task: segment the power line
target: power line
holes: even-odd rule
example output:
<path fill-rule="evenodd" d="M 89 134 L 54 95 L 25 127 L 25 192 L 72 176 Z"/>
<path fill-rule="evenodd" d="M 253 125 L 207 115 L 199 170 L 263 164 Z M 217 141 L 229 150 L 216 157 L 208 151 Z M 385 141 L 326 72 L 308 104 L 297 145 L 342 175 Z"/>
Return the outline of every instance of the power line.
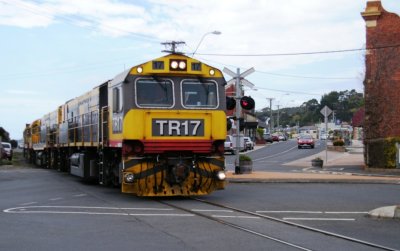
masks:
<path fill-rule="evenodd" d="M 216 56 L 237 57 L 265 57 L 286 56 L 296 56 L 305 55 L 326 54 L 341 53 L 350 52 L 361 51 L 374 50 L 390 48 L 396 48 L 400 47 L 400 43 L 395 45 L 391 45 L 381 46 L 366 48 L 351 49 L 335 50 L 321 51 L 309 52 L 305 52 L 283 53 L 274 53 L 246 54 L 239 54 L 207 53 L 197 53 L 198 55 L 209 56 Z"/>
<path fill-rule="evenodd" d="M 158 43 L 160 41 L 150 36 L 145 35 L 119 28 L 102 23 L 99 21 L 94 19 L 86 18 L 79 19 L 70 17 L 65 15 L 61 15 L 53 14 L 51 9 L 47 8 L 43 6 L 40 6 L 40 11 L 24 3 L 20 2 L 9 3 L 8 1 L 0 0 L 0 2 L 6 4 L 11 5 L 29 12 L 35 15 L 51 19 L 56 18 L 62 19 L 68 23 L 72 25 L 77 25 L 78 22 L 86 21 L 91 23 L 97 25 L 104 27 L 110 30 L 118 31 L 127 35 L 151 42 Z M 99 29 L 92 26 L 79 26 L 95 31 L 99 31 Z M 61 12 L 59 9 L 53 7 L 52 9 L 56 11 Z"/>
<path fill-rule="evenodd" d="M 329 80 L 343 80 L 358 79 L 355 77 L 327 77 L 309 76 L 304 76 L 288 74 L 283 74 L 260 71 L 257 71 L 256 69 L 256 72 L 264 74 L 279 76 L 285 77 L 298 78 L 311 79 L 315 79 L 324 80 L 322 79 Z"/>
<path fill-rule="evenodd" d="M 265 90 L 273 91 L 278 92 L 289 93 L 298 94 L 314 96 L 322 96 L 323 94 L 312 93 L 297 91 L 292 91 L 277 89 L 266 88 L 257 86 L 254 88 Z"/>
<path fill-rule="evenodd" d="M 256 72 L 263 74 L 271 75 L 276 76 L 286 77 L 295 78 L 309 79 L 326 80 L 351 80 L 358 79 L 355 77 L 330 77 L 310 76 L 305 76 L 289 74 L 271 73 L 272 72 L 262 71 L 256 70 Z M 200 58 L 202 61 L 209 62 L 226 66 L 237 68 L 243 68 L 238 66 L 222 63 L 217 61 L 201 58 Z"/>

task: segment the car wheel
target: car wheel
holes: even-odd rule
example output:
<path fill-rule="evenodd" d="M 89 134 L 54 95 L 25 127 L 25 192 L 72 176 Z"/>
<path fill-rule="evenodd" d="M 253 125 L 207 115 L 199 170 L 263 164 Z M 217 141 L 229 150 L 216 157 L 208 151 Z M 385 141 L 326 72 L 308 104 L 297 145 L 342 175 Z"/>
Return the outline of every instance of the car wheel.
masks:
<path fill-rule="evenodd" d="M 298 149 L 301 149 L 301 146 L 298 146 Z"/>

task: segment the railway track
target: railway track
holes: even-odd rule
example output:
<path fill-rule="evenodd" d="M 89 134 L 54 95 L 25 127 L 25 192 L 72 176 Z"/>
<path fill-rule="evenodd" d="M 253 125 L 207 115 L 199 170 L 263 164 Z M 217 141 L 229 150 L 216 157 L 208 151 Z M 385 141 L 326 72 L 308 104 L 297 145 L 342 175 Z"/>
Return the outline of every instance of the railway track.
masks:
<path fill-rule="evenodd" d="M 321 235 L 357 244 L 366 247 L 376 248 L 380 250 L 399 251 L 399 250 L 374 243 L 339 234 L 315 228 L 274 217 L 261 214 L 216 203 L 197 198 L 191 198 L 191 200 L 217 208 L 224 210 L 228 212 L 238 213 L 242 215 L 241 218 L 257 218 L 276 223 L 281 224 L 295 228 L 305 230 L 311 233 L 321 234 Z M 294 241 L 286 240 L 283 238 L 271 234 L 267 234 L 253 228 L 244 226 L 243 224 L 233 223 L 223 218 L 226 217 L 207 214 L 206 213 L 214 210 L 195 210 L 186 208 L 186 207 L 177 205 L 169 201 L 163 200 L 158 200 L 158 202 L 175 209 L 184 211 L 195 215 L 218 223 L 256 236 L 267 239 L 298 250 L 316 250 L 312 248 L 307 247 L 303 244 L 298 244 Z"/>

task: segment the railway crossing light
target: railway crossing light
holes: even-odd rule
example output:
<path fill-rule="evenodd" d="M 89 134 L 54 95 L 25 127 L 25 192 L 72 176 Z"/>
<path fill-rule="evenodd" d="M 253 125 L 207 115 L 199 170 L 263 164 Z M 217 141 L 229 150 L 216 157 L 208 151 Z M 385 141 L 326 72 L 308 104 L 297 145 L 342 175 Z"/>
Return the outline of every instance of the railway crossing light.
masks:
<path fill-rule="evenodd" d="M 240 104 L 242 108 L 246 110 L 250 110 L 254 109 L 255 105 L 255 102 L 253 98 L 247 96 L 243 96 L 240 100 Z"/>
<path fill-rule="evenodd" d="M 226 109 L 229 110 L 233 110 L 236 106 L 236 102 L 234 98 L 230 97 L 226 97 Z"/>

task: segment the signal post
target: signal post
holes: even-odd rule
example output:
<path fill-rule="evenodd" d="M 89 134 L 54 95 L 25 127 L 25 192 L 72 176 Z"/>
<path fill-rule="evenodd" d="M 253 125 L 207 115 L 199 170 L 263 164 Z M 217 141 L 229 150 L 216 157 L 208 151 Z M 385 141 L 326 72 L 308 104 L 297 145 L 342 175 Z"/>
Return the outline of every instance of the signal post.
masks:
<path fill-rule="evenodd" d="M 240 149 L 240 131 L 241 109 L 242 107 L 248 110 L 253 109 L 255 104 L 253 99 L 249 97 L 242 97 L 242 84 L 252 88 L 255 86 L 253 84 L 244 78 L 249 75 L 255 71 L 253 67 L 241 73 L 239 67 L 235 73 L 227 68 L 224 68 L 223 71 L 224 72 L 232 77 L 233 79 L 227 82 L 235 81 L 236 96 L 234 97 L 236 101 L 236 117 L 235 122 L 237 134 L 235 151 L 236 153 L 235 170 L 235 174 L 240 174 L 240 164 L 239 157 Z"/>

